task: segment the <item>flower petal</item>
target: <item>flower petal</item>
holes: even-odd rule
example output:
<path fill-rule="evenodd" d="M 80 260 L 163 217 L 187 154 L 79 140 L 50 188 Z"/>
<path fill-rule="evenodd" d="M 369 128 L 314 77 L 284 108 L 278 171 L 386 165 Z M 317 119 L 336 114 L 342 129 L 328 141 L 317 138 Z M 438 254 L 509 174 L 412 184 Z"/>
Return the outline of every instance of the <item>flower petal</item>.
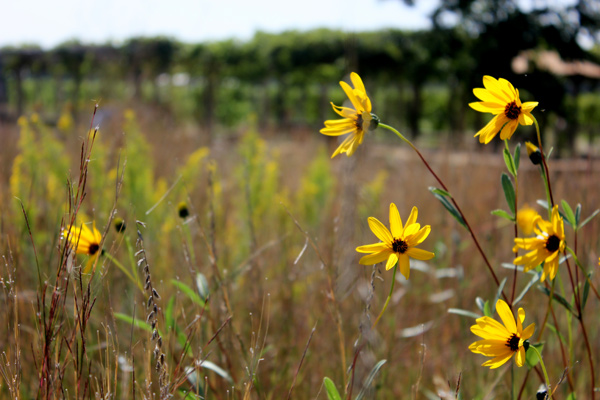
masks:
<path fill-rule="evenodd" d="M 386 270 L 389 270 L 395 266 L 398 261 L 398 256 L 397 254 L 393 252 L 389 257 L 386 264 Z"/>
<path fill-rule="evenodd" d="M 389 219 L 390 223 L 391 233 L 394 238 L 399 238 L 402 236 L 403 226 L 401 218 L 398 210 L 395 204 L 391 202 L 389 213 Z"/>
<path fill-rule="evenodd" d="M 388 257 L 394 253 L 390 250 L 387 249 L 383 251 L 382 252 L 370 254 L 362 257 L 358 262 L 362 265 L 374 265 L 384 261 L 388 259 Z"/>
<path fill-rule="evenodd" d="M 513 314 L 508 305 L 503 299 L 499 299 L 496 304 L 496 310 L 498 314 L 502 320 L 508 331 L 512 333 L 517 333 L 517 329 L 515 321 Z"/>
<path fill-rule="evenodd" d="M 378 243 L 360 246 L 356 248 L 356 251 L 362 253 L 371 253 L 383 251 L 390 248 L 388 244 L 379 242 L 381 243 Z"/>
<path fill-rule="evenodd" d="M 412 247 L 407 250 L 405 254 L 406 254 L 410 257 L 419 260 L 426 261 L 431 259 L 435 257 L 435 253 L 431 252 L 417 248 Z"/>
<path fill-rule="evenodd" d="M 409 279 L 410 273 L 410 261 L 408 255 L 402 253 L 399 257 L 399 265 L 401 274 L 407 279 Z"/>
<path fill-rule="evenodd" d="M 372 231 L 381 241 L 390 245 L 392 244 L 393 240 L 392 236 L 388 229 L 377 219 L 373 217 L 369 217 L 368 222 L 369 226 Z"/>

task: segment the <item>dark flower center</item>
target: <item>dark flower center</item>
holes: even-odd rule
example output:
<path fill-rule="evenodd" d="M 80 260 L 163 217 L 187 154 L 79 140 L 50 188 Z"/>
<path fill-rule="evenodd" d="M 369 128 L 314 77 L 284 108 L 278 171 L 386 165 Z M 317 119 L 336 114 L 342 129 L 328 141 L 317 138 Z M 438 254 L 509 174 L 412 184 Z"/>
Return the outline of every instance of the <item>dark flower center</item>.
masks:
<path fill-rule="evenodd" d="M 407 243 L 404 241 L 400 239 L 395 239 L 392 243 L 392 248 L 394 252 L 403 254 L 407 251 L 408 247 Z"/>
<path fill-rule="evenodd" d="M 363 118 L 361 114 L 357 114 L 357 117 L 355 123 L 356 127 L 360 130 L 364 129 L 363 128 Z"/>
<path fill-rule="evenodd" d="M 89 255 L 93 255 L 98 252 L 99 248 L 99 244 L 95 243 L 91 243 L 89 247 L 88 252 Z"/>
<path fill-rule="evenodd" d="M 512 120 L 517 120 L 521 112 L 521 107 L 518 107 L 514 101 L 506 105 L 505 109 L 505 113 L 506 117 Z"/>
<path fill-rule="evenodd" d="M 558 250 L 560 245 L 560 240 L 557 236 L 553 235 L 547 239 L 545 247 L 550 252 L 554 252 Z"/>
<path fill-rule="evenodd" d="M 511 337 L 507 340 L 506 345 L 508 347 L 512 350 L 510 351 L 517 351 L 519 347 L 519 343 L 520 339 L 518 335 L 514 333 L 513 333 Z"/>

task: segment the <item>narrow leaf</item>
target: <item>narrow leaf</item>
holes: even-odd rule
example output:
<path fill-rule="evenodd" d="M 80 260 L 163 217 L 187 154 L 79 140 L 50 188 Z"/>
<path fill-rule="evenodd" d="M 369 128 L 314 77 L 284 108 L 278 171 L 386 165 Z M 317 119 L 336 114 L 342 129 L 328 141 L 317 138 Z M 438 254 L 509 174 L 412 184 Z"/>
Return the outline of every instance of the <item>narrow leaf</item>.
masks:
<path fill-rule="evenodd" d="M 536 202 L 537 204 L 541 206 L 545 209 L 547 210 L 549 208 L 548 203 L 546 200 L 538 199 Z"/>
<path fill-rule="evenodd" d="M 223 369 L 214 363 L 210 361 L 201 361 L 200 367 L 206 369 L 211 370 L 230 382 L 232 382 L 232 379 L 230 375 Z"/>
<path fill-rule="evenodd" d="M 506 200 L 511 211 L 514 216 L 515 213 L 515 192 L 513 184 L 509 176 L 505 172 L 502 175 L 501 181 L 505 196 Z"/>
<path fill-rule="evenodd" d="M 512 222 L 514 222 L 516 218 L 504 210 L 500 209 L 496 209 L 496 210 L 491 211 L 491 214 L 508 220 Z"/>
<path fill-rule="evenodd" d="M 515 168 L 514 161 L 510 152 L 509 152 L 507 148 L 505 148 L 503 152 L 504 160 L 508 170 L 511 174 L 511 175 L 516 176 L 516 172 Z"/>
<path fill-rule="evenodd" d="M 433 194 L 442 204 L 450 213 L 461 225 L 467 229 L 468 229 L 466 224 L 459 212 L 456 209 L 452 203 L 449 202 L 447 198 L 437 193 L 433 192 L 432 188 L 429 189 L 431 190 Z"/>
<path fill-rule="evenodd" d="M 324 379 L 324 384 L 328 398 L 330 400 L 341 400 L 341 397 L 334 383 L 330 378 L 326 377 Z"/>
<path fill-rule="evenodd" d="M 174 329 L 175 323 L 174 314 L 175 296 L 171 296 L 171 297 L 168 302 L 165 311 L 165 320 L 166 324 L 167 332 Z"/>
<path fill-rule="evenodd" d="M 191 288 L 182 282 L 175 279 L 171 279 L 171 283 L 175 286 L 183 293 L 195 303 L 203 307 L 205 306 L 205 303 L 195 291 Z"/>
<path fill-rule="evenodd" d="M 484 315 L 490 317 L 492 316 L 491 307 L 490 309 L 490 304 L 489 300 L 486 300 L 484 306 Z"/>
<path fill-rule="evenodd" d="M 206 302 L 209 296 L 209 286 L 208 282 L 206 278 L 202 273 L 198 273 L 196 277 L 196 283 L 198 292 L 203 301 Z"/>
<path fill-rule="evenodd" d="M 446 311 L 449 313 L 455 314 L 476 319 L 480 318 L 483 316 L 478 314 L 467 310 L 455 308 L 450 308 Z"/>
<path fill-rule="evenodd" d="M 480 310 L 482 313 L 484 310 L 485 303 L 484 301 L 481 297 L 476 297 L 476 304 L 477 306 Z"/>
<path fill-rule="evenodd" d="M 564 215 L 569 222 L 572 227 L 577 227 L 576 223 L 575 214 L 574 214 L 572 209 L 566 200 L 562 200 L 561 202 L 562 208 L 563 206 Z"/>
<path fill-rule="evenodd" d="M 514 160 L 515 170 L 518 172 L 520 161 L 520 153 L 521 145 L 519 142 L 515 148 L 515 150 L 513 160 Z"/>
<path fill-rule="evenodd" d="M 563 297 L 557 293 L 555 292 L 552 299 L 556 301 L 564 307 L 575 316 L 577 316 L 577 313 L 573 306 Z M 547 295 L 548 296 L 550 296 L 550 290 L 544 287 L 539 287 L 541 291 Z"/>
<path fill-rule="evenodd" d="M 434 187 L 429 187 L 429 189 L 432 193 L 439 194 L 446 197 L 452 198 L 451 194 L 445 190 Z"/>
<path fill-rule="evenodd" d="M 594 218 L 599 212 L 600 214 L 600 209 L 597 209 L 587 218 L 582 222 L 580 226 L 578 226 L 578 229 L 583 227 L 584 226 Z"/>
<path fill-rule="evenodd" d="M 589 272 L 585 281 L 583 292 L 582 305 L 582 313 L 585 306 L 588 298 L 590 286 L 590 281 L 592 274 L 592 272 Z"/>
<path fill-rule="evenodd" d="M 150 324 L 144 321 L 130 316 L 126 314 L 116 312 L 113 314 L 116 319 L 126 322 L 131 325 L 131 324 L 137 328 L 143 329 L 144 330 L 148 332 L 152 332 L 152 328 Z"/>
<path fill-rule="evenodd" d="M 362 400 L 364 397 L 366 392 L 371 385 L 373 380 L 381 368 L 381 367 L 388 361 L 384 359 L 380 361 L 372 368 L 372 369 L 365 381 L 361 390 L 355 399 L 356 400 Z"/>
<path fill-rule="evenodd" d="M 582 207 L 580 203 L 578 203 L 576 207 L 575 214 L 576 225 L 579 229 L 580 226 L 579 225 L 581 215 L 581 211 Z"/>
<path fill-rule="evenodd" d="M 522 300 L 522 299 L 532 286 L 539 280 L 541 276 L 541 272 L 536 272 L 535 274 L 530 280 L 522 291 L 515 299 L 512 304 L 515 305 Z"/>
<path fill-rule="evenodd" d="M 496 309 L 496 305 L 502 293 L 504 287 L 507 281 L 507 277 L 506 277 L 501 281 L 496 293 L 492 307 L 491 313 L 493 314 L 494 313 Z"/>

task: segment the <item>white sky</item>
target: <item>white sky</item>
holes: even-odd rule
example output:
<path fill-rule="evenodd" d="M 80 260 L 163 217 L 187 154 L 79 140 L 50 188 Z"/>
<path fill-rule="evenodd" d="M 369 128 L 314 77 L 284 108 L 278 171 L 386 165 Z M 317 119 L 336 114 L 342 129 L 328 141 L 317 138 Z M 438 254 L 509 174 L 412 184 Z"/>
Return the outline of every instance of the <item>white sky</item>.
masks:
<path fill-rule="evenodd" d="M 7 45 L 36 44 L 49 48 L 67 40 L 76 38 L 86 43 L 99 43 L 122 40 L 135 36 L 168 35 L 187 42 L 232 38 L 249 39 L 258 30 L 277 33 L 289 29 L 305 30 L 322 27 L 355 31 L 373 30 L 390 27 L 404 29 L 426 28 L 430 26 L 428 16 L 437 4 L 438 0 L 418 0 L 416 7 L 407 7 L 399 0 L 304 0 L 300 1 L 278 0 L 146 0 L 0 0 L 0 47 Z"/>

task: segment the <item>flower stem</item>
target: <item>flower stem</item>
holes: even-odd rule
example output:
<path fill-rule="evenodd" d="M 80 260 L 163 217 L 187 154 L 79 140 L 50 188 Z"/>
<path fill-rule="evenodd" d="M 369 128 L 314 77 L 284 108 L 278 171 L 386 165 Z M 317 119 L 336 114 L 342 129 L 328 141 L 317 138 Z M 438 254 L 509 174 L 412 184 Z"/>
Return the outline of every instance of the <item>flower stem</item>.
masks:
<path fill-rule="evenodd" d="M 395 283 L 395 278 L 398 267 L 399 262 L 397 262 L 395 266 L 393 271 L 392 282 L 389 294 L 383 307 L 380 313 L 374 323 L 372 327 L 372 329 L 374 329 L 378 323 L 383 314 L 387 307 L 390 301 L 392 296 Z"/>
<path fill-rule="evenodd" d="M 515 213 L 514 218 L 515 216 L 514 225 L 514 235 L 515 239 L 518 238 L 518 225 L 517 221 L 518 205 L 518 178 L 516 168 L 515 169 L 515 173 L 514 177 L 515 183 L 515 200 L 514 205 Z M 511 297 L 511 304 L 514 300 L 516 288 L 517 276 L 518 278 L 517 270 L 518 269 L 514 268 L 513 281 Z M 507 138 L 504 141 L 506 149 L 510 155 L 511 154 Z M 518 256 L 518 249 L 514 248 L 514 257 L 517 258 Z"/>
<path fill-rule="evenodd" d="M 552 390 L 551 390 L 549 377 L 541 354 L 534 346 L 530 346 L 529 349 L 533 349 L 537 355 L 546 381 L 546 386 L 549 399 L 552 399 Z"/>
<path fill-rule="evenodd" d="M 495 273 L 488 259 L 480 245 L 467 219 L 453 197 L 451 197 L 450 200 L 462 218 L 476 246 L 495 282 L 498 287 L 500 286 L 500 282 Z M 415 145 L 412 144 L 407 138 L 394 128 L 380 122 L 378 126 L 391 131 L 397 135 L 402 140 L 410 146 L 417 154 L 426 167 L 443 189 L 447 192 L 449 191 L 443 182 L 432 169 Z M 508 298 L 502 289 L 502 295 L 505 301 L 512 307 L 512 303 Z"/>
<path fill-rule="evenodd" d="M 552 192 L 551 185 L 549 177 L 549 172 L 544 151 L 542 146 L 540 130 L 539 125 L 536 118 L 532 114 L 532 116 L 536 129 L 538 144 L 542 158 L 542 162 L 545 175 L 545 180 L 547 187 L 549 200 L 549 209 L 550 213 L 554 204 Z"/>

